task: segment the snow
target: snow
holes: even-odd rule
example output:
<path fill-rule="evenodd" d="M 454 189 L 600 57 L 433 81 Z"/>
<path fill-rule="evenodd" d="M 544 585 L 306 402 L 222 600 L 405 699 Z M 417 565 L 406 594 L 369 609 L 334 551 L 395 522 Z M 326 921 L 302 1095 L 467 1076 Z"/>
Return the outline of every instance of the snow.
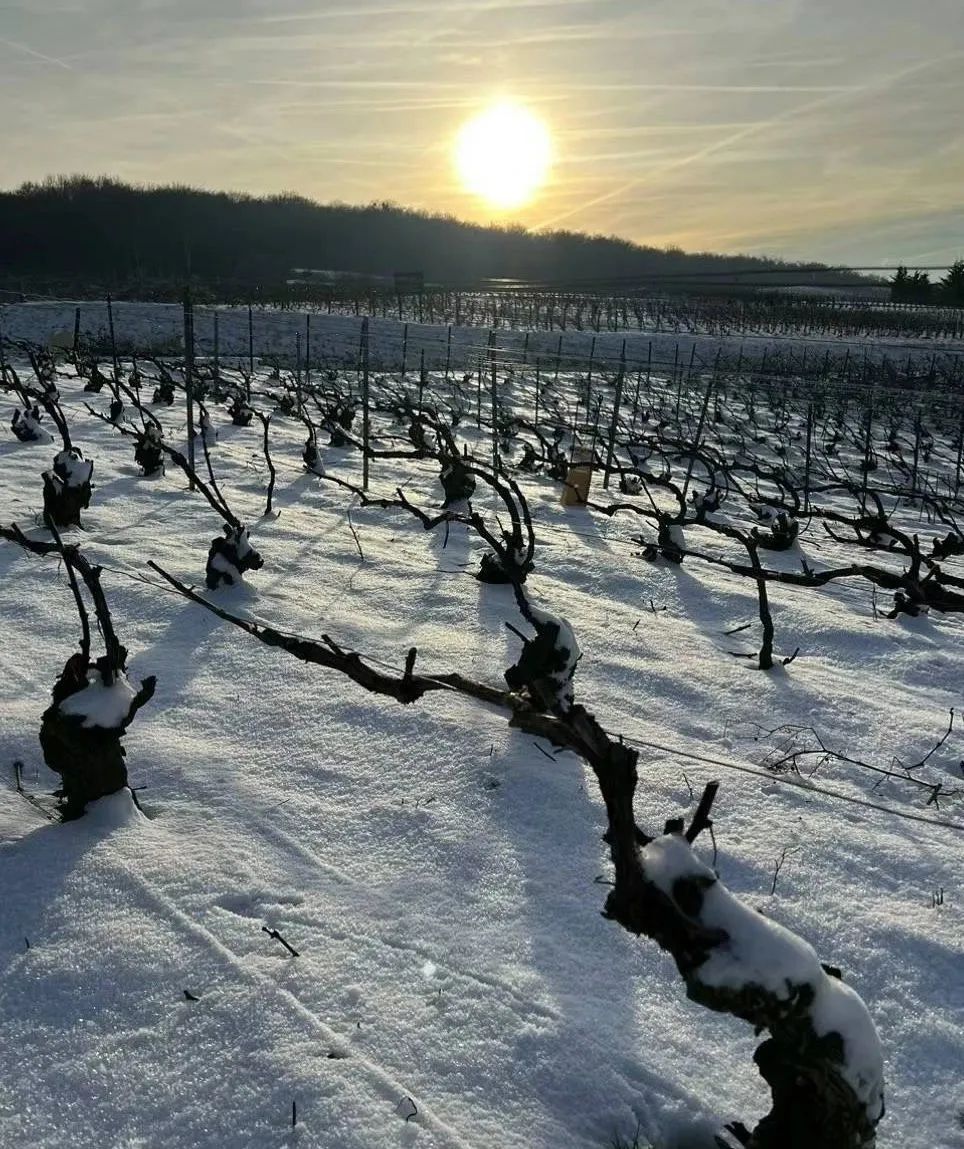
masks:
<path fill-rule="evenodd" d="M 249 532 L 247 528 L 241 527 L 231 535 L 230 540 L 236 550 L 238 557 L 242 560 L 252 552 L 253 548 L 250 542 Z"/>
<path fill-rule="evenodd" d="M 19 408 L 15 409 L 13 417 L 14 425 L 20 425 L 30 437 L 29 441 L 35 441 L 47 436 L 41 425 L 42 416 L 38 405 L 33 406 L 25 409 Z"/>
<path fill-rule="evenodd" d="M 63 715 L 83 717 L 84 728 L 98 727 L 105 729 L 112 729 L 122 726 L 129 714 L 131 704 L 137 692 L 125 675 L 119 675 L 108 687 L 104 684 L 98 671 L 94 670 L 88 673 L 88 686 L 63 700 L 58 707 Z"/>
<path fill-rule="evenodd" d="M 45 1149 L 134 1145 L 148 1149 L 258 1149 L 289 1144 L 348 1149 L 414 1144 L 419 1149 L 607 1149 L 616 1134 L 664 1149 L 714 1149 L 712 1132 L 733 1119 L 753 1123 L 768 1107 L 748 1025 L 690 1003 L 670 957 L 601 917 L 609 872 L 604 812 L 592 774 L 576 757 L 509 727 L 502 716 L 446 691 L 405 708 L 255 641 L 170 592 L 144 565 L 150 557 L 194 587 L 203 587 L 206 552 L 221 523 L 178 472 L 149 483 L 133 475 L 128 441 L 85 413 L 79 386 L 60 380 L 67 421 L 98 466 L 99 484 L 77 540 L 98 564 L 119 637 L 130 648 L 131 679 L 157 674 L 157 695 L 126 732 L 127 765 L 145 816 L 122 794 L 100 801 L 76 823 L 54 826 L 13 791 L 9 764 L 22 760 L 26 790 L 44 796 L 60 783 L 43 765 L 36 733 L 53 684 L 79 634 L 73 598 L 60 565 L 0 542 L 0 616 L 7 636 L 0 695 L 0 1144 Z M 529 595 L 580 636 L 579 698 L 610 731 L 671 748 L 640 751 L 637 820 L 650 833 L 691 810 L 704 782 L 723 778 L 714 813 L 720 877 L 790 970 L 811 971 L 810 957 L 778 946 L 780 925 L 800 936 L 866 1001 L 884 1051 L 888 1111 L 879 1128 L 879 1149 L 964 1149 L 964 908 L 958 893 L 962 833 L 837 801 L 761 767 L 775 743 L 759 727 L 814 726 L 828 744 L 870 762 L 917 761 L 945 730 L 950 706 L 964 707 L 964 616 L 876 618 L 867 585 L 842 581 L 817 592 L 769 585 L 778 650 L 802 649 L 793 665 L 767 675 L 730 656 L 745 636 L 724 633 L 757 618 L 753 584 L 716 567 L 637 562 L 638 521 L 559 506 L 559 487 L 542 477 L 518 476 L 533 513 L 537 542 Z M 474 580 L 484 544 L 460 526 L 426 534 L 411 517 L 353 504 L 349 494 L 303 470 L 304 425 L 279 418 L 270 429 L 280 517 L 256 527 L 267 564 L 255 580 L 216 593 L 218 605 L 289 632 L 331 638 L 400 669 L 412 645 L 426 674 L 454 670 L 496 686 L 519 646 L 503 623 L 521 624 L 511 589 Z M 219 422 L 217 482 L 240 518 L 261 514 L 267 480 L 257 427 Z M 825 763 L 812 783 L 898 811 L 964 824 L 960 798 L 927 807 L 914 789 L 843 763 Z M 33 529 L 43 501 L 30 450 L 0 435 L 0 520 Z M 849 990 L 832 979 L 812 1012 L 818 1030 L 844 1029 L 848 1064 L 863 1067 L 870 1098 L 873 1054 Z M 399 483 L 418 506 L 438 504 L 435 465 L 372 459 L 372 494 L 390 498 Z M 119 330 L 176 338 L 178 311 L 117 305 Z M 834 566 L 841 556 L 820 531 L 801 527 L 797 553 L 768 555 L 768 564 Z M 959 729 L 917 774 L 960 788 L 964 740 Z M 36 332 L 63 310 L 4 309 L 5 334 Z M 357 344 L 357 321 L 312 319 L 321 345 Z M 329 472 L 358 483 L 358 455 L 321 448 Z M 186 424 L 182 397 L 156 411 L 173 441 Z M 760 770 L 760 778 L 680 756 L 677 750 Z M 275 928 L 300 951 L 295 959 L 260 929 Z M 380 321 L 372 327 L 385 348 L 401 334 Z M 688 545 L 710 549 L 707 532 L 688 526 Z M 300 319 L 279 316 L 279 347 Z M 419 1110 L 407 1123 L 397 1107 L 408 1097 Z M 497 515 L 483 491 L 472 506 Z M 772 894 L 775 862 L 790 852 Z M 256 313 L 259 340 L 273 320 Z"/>
<path fill-rule="evenodd" d="M 104 835 L 127 827 L 146 828 L 146 820 L 135 804 L 131 791 L 126 788 L 115 793 L 88 803 L 84 815 L 85 829 L 99 835 Z"/>
<path fill-rule="evenodd" d="M 565 660 L 563 667 L 551 677 L 557 688 L 557 702 L 571 707 L 573 700 L 573 692 L 572 679 L 582 654 L 578 644 L 572 627 L 567 620 L 560 618 L 530 604 L 529 609 L 534 621 L 542 628 L 554 625 L 559 628 L 555 648 Z"/>
<path fill-rule="evenodd" d="M 808 1010 L 817 1036 L 838 1032 L 844 1040 L 844 1062 L 842 1073 L 874 1121 L 883 1113 L 883 1052 L 867 1007 L 854 990 L 824 971 L 814 948 L 789 930 L 742 903 L 727 890 L 709 867 L 699 861 L 682 835 L 670 834 L 656 839 L 641 851 L 645 873 L 663 893 L 672 897 L 675 881 L 692 877 L 705 884 L 698 920 L 707 928 L 724 930 L 728 940 L 713 948 L 707 960 L 697 970 L 698 981 L 708 986 L 732 989 L 756 985 L 787 1001 L 801 985 L 811 985 L 815 998 Z"/>
<path fill-rule="evenodd" d="M 711 364 L 720 349 L 727 356 L 759 357 L 765 348 L 791 348 L 798 358 L 805 350 L 812 364 L 827 353 L 842 357 L 846 351 L 869 362 L 898 361 L 929 365 L 935 355 L 938 363 L 952 363 L 962 344 L 949 339 L 936 342 L 905 337 L 888 340 L 793 334 L 775 341 L 770 332 L 756 331 L 720 336 L 713 326 L 707 331 L 621 330 L 617 332 L 496 330 L 497 347 L 519 358 L 525 343 L 533 356 L 541 356 L 546 363 L 554 362 L 561 334 L 563 354 L 587 360 L 591 347 L 595 346 L 596 380 L 601 369 L 615 370 L 625 350 L 627 371 L 645 370 L 649 362 L 672 364 L 691 360 Z M 52 332 L 73 324 L 75 306 L 81 309 L 80 337 L 108 341 L 108 318 L 105 304 L 89 300 L 0 304 L 0 324 L 7 338 L 45 343 Z M 120 347 L 151 348 L 154 353 L 180 353 L 183 347 L 183 313 L 181 305 L 119 301 L 113 304 L 115 334 Z M 428 369 L 438 368 L 450 357 L 453 368 L 469 367 L 468 378 L 486 354 L 486 332 L 467 326 L 452 326 L 450 343 L 447 325 L 409 322 L 408 327 L 408 369 L 416 368 L 424 348 Z M 255 307 L 252 314 L 255 355 L 264 359 L 286 357 L 294 364 L 296 338 L 304 332 L 304 314 Z M 354 361 L 357 354 L 361 319 L 352 315 L 312 315 L 312 354 L 333 363 Z M 373 315 L 369 321 L 371 366 L 396 370 L 400 360 L 400 323 Z M 248 308 L 219 306 L 219 353 L 224 356 L 248 356 Z M 195 307 L 195 341 L 199 355 L 214 354 L 214 308 Z"/>
<path fill-rule="evenodd" d="M 817 984 L 816 998 L 809 1010 L 816 1034 L 820 1036 L 833 1032 L 840 1033 L 844 1042 L 844 1066 L 842 1073 L 857 1095 L 864 1103 L 871 1119 L 878 1119 L 884 1111 L 884 1056 L 880 1041 L 864 1002 L 852 988 L 834 977 L 825 974 Z"/>
<path fill-rule="evenodd" d="M 237 567 L 225 557 L 222 552 L 214 552 L 209 559 L 209 563 L 212 568 L 228 576 L 228 581 L 240 581 L 242 577 L 241 573 Z"/>
<path fill-rule="evenodd" d="M 80 487 L 90 482 L 93 466 L 92 462 L 85 460 L 83 454 L 79 448 L 63 449 L 55 455 L 53 464 L 57 471 L 62 474 L 66 487 Z"/>

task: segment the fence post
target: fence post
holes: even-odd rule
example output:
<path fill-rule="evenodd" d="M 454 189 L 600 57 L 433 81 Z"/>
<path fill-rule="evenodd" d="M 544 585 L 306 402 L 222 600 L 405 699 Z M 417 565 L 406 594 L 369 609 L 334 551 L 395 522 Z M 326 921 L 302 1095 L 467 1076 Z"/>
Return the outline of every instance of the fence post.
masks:
<path fill-rule="evenodd" d="M 675 409 L 675 418 L 678 426 L 680 419 L 680 414 L 684 375 L 682 366 L 678 364 L 678 376 L 675 375 L 676 369 L 674 365 L 674 373 L 677 389 Z M 677 361 L 679 348 L 677 343 Z M 695 351 L 695 342 L 692 349 Z"/>
<path fill-rule="evenodd" d="M 612 421 L 611 422 L 603 485 L 604 489 L 608 489 L 611 475 L 620 408 L 624 383 L 626 363 L 626 342 L 624 338 L 622 345 L 620 361 L 616 383 Z"/>
<path fill-rule="evenodd" d="M 911 481 L 911 500 L 915 499 L 917 493 L 920 449 L 921 431 L 921 422 L 920 405 L 918 404 L 915 415 L 914 428 L 915 432 Z"/>
<path fill-rule="evenodd" d="M 597 337 L 593 335 L 591 341 L 586 382 L 586 403 L 587 413 L 591 409 L 593 372 L 594 361 Z"/>
<path fill-rule="evenodd" d="M 301 332 L 296 332 L 296 341 L 295 385 L 296 393 L 296 405 L 298 413 L 301 414 L 303 409 L 302 396 L 302 376 L 301 372 L 302 354 L 302 341 Z"/>
<path fill-rule="evenodd" d="M 867 413 L 864 449 L 864 455 L 863 476 L 861 490 L 861 503 L 862 513 L 866 513 L 866 499 L 868 483 L 868 469 L 872 439 L 872 428 L 874 413 L 874 392 L 871 390 Z"/>
<path fill-rule="evenodd" d="M 74 317 L 73 342 L 73 352 L 76 354 L 78 350 L 80 338 L 81 311 L 80 307 L 76 307 Z"/>
<path fill-rule="evenodd" d="M 195 465 L 194 387 L 194 361 L 195 357 L 193 304 L 189 287 L 184 290 L 183 305 L 183 319 L 185 366 L 184 376 L 187 401 L 187 418 L 188 458 L 192 474 L 189 483 L 191 492 L 195 489 L 194 473 Z"/>
<path fill-rule="evenodd" d="M 709 404 L 716 381 L 714 376 L 708 384 L 704 398 L 693 446 L 693 450 L 690 456 L 682 492 L 682 498 L 685 503 L 687 493 L 700 444 Z"/>
<path fill-rule="evenodd" d="M 254 347 L 253 324 L 253 312 L 252 307 L 249 303 L 248 308 L 248 331 L 249 371 L 253 376 L 254 366 Z M 247 398 L 250 400 L 250 387 Z"/>
<path fill-rule="evenodd" d="M 426 381 L 425 350 L 424 345 L 420 350 L 419 380 L 418 387 L 418 406 L 419 416 L 421 417 L 423 413 L 424 392 Z"/>
<path fill-rule="evenodd" d="M 445 382 L 448 383 L 450 375 L 452 338 L 452 326 L 448 324 L 447 331 L 446 353 L 445 370 Z"/>
<path fill-rule="evenodd" d="M 367 491 L 369 482 L 370 403 L 369 380 L 369 317 L 362 318 L 361 339 L 362 395 L 363 417 L 362 435 L 363 443 L 363 469 L 362 488 Z"/>
<path fill-rule="evenodd" d="M 409 325 L 405 322 L 403 329 L 402 353 L 401 372 L 402 380 L 405 377 L 407 369 L 407 360 L 408 338 Z"/>
<path fill-rule="evenodd" d="M 220 356 L 219 333 L 219 317 L 216 310 L 213 315 L 213 341 L 214 373 L 215 381 L 219 383 L 220 375 Z"/>
<path fill-rule="evenodd" d="M 119 365 L 117 352 L 114 321 L 111 295 L 108 292 L 107 299 L 107 308 L 112 359 L 115 384 L 119 381 Z"/>
<path fill-rule="evenodd" d="M 306 390 L 310 390 L 311 354 L 311 317 L 310 313 L 306 313 L 305 338 L 305 354 L 304 358 L 305 368 L 305 386 Z"/>
<path fill-rule="evenodd" d="M 497 378 L 496 343 L 495 330 L 490 330 L 488 337 L 488 355 L 490 367 L 491 400 L 492 412 L 492 447 L 493 467 L 494 473 L 499 472 L 498 415 Z"/>
<path fill-rule="evenodd" d="M 808 403 L 807 416 L 806 451 L 805 460 L 804 491 L 804 511 L 809 514 L 810 508 L 810 490 L 812 447 L 814 427 L 814 406 L 812 400 Z"/>

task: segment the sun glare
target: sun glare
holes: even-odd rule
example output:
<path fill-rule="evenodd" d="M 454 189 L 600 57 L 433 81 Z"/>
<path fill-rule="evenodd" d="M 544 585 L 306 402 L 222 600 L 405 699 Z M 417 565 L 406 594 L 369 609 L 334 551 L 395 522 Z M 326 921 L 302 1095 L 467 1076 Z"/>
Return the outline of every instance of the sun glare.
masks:
<path fill-rule="evenodd" d="M 547 179 L 552 158 L 552 151 L 549 133 L 544 123 L 525 107 L 511 102 L 502 102 L 487 109 L 463 125 L 455 141 L 455 163 L 463 188 L 495 208 L 507 210 L 519 207 L 530 201 Z"/>

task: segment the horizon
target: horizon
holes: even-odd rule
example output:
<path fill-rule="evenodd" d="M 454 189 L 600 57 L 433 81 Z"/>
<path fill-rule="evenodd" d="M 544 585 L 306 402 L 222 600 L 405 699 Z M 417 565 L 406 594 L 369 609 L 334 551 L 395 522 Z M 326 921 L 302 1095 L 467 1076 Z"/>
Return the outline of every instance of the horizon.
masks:
<path fill-rule="evenodd" d="M 442 6 L 414 0 L 372 0 L 345 8 L 304 0 L 226 5 L 223 0 L 153 0 L 133 12 L 118 0 L 16 0 L 0 14 L 3 101 L 15 111 L 2 119 L 10 187 L 61 171 L 105 172 L 132 184 L 172 183 L 257 196 L 293 193 L 322 204 L 382 202 L 464 221 L 615 236 L 646 246 L 858 267 L 947 265 L 964 252 L 964 217 L 957 197 L 964 166 L 964 137 L 956 110 L 964 104 L 964 29 L 957 0 L 938 0 L 920 14 L 888 0 L 853 0 L 837 8 L 825 0 L 735 0 L 723 14 L 708 0 L 695 0 L 684 14 L 660 0 L 641 11 L 627 0 L 481 0 Z M 470 119 L 507 100 L 540 120 L 551 142 L 551 165 L 534 175 L 523 202 L 490 190 L 491 203 L 467 190 L 454 163 L 456 141 Z"/>
<path fill-rule="evenodd" d="M 209 188 L 176 183 L 156 183 L 127 181 L 108 173 L 50 173 L 38 181 L 27 181 L 14 187 L 0 187 L 0 194 L 17 194 L 34 187 L 56 187 L 63 182 L 86 181 L 96 184 L 103 181 L 138 192 L 173 190 L 268 202 L 296 197 L 320 209 L 344 209 L 352 211 L 385 210 L 411 214 L 453 222 L 461 226 L 523 231 L 528 235 L 576 234 L 595 241 L 639 243 L 617 234 L 582 232 L 568 228 L 534 230 L 512 219 L 497 219 L 484 222 L 463 218 L 452 213 L 419 208 L 389 200 L 374 200 L 366 202 L 320 201 L 287 188 L 279 192 L 253 193 L 234 188 Z M 734 260 L 749 259 L 786 264 L 804 271 L 813 265 L 813 269 L 835 272 L 851 270 L 873 278 L 886 278 L 883 273 L 901 268 L 911 272 L 921 270 L 937 274 L 948 271 L 956 260 L 951 259 L 944 263 L 896 263 L 884 265 L 826 264 L 803 258 L 794 260 L 778 255 L 735 251 L 726 252 L 669 247 L 656 250 L 681 252 L 686 255 L 721 257 Z M 323 270 L 314 268 L 292 268 L 293 272 Z M 351 269 L 340 269 L 345 274 L 352 274 Z"/>

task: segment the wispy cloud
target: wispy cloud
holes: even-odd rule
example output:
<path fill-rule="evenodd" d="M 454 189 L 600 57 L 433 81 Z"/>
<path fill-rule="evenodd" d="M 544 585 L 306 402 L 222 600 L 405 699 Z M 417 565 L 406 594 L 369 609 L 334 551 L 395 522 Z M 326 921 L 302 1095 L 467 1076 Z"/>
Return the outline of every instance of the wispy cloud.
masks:
<path fill-rule="evenodd" d="M 8 48 L 40 62 L 50 64 L 68 71 L 72 70 L 70 65 L 62 59 L 38 51 L 24 44 L 0 37 L 0 44 Z"/>
<path fill-rule="evenodd" d="M 731 148 L 747 139 L 785 127 L 791 123 L 815 112 L 838 104 L 850 97 L 858 96 L 863 97 L 884 92 L 901 81 L 920 72 L 963 59 L 964 51 L 959 51 L 908 66 L 855 87 L 829 90 L 827 94 L 815 100 L 807 101 L 771 118 L 743 127 L 669 163 L 643 177 L 631 180 L 602 194 L 585 204 L 581 205 L 581 209 L 598 206 L 610 200 L 618 198 L 647 184 L 651 184 Z M 552 227 L 570 218 L 580 209 L 576 208 L 566 213 L 543 221 L 541 226 Z"/>
<path fill-rule="evenodd" d="M 12 183 L 60 170 L 112 171 L 141 180 L 175 180 L 255 191 L 295 189 L 326 199 L 396 199 L 484 221 L 491 210 L 465 196 L 452 171 L 450 145 L 462 120 L 494 98 L 512 96 L 532 104 L 552 128 L 557 152 L 552 184 L 516 218 L 531 226 L 564 226 L 624 234 L 639 241 L 750 248 L 791 255 L 908 256 L 960 239 L 953 221 L 964 173 L 964 29 L 959 0 L 933 0 L 911 7 L 903 0 L 629 0 L 164 0 L 0 0 L 0 81 L 8 114 L 0 117 L 5 179 Z"/>

